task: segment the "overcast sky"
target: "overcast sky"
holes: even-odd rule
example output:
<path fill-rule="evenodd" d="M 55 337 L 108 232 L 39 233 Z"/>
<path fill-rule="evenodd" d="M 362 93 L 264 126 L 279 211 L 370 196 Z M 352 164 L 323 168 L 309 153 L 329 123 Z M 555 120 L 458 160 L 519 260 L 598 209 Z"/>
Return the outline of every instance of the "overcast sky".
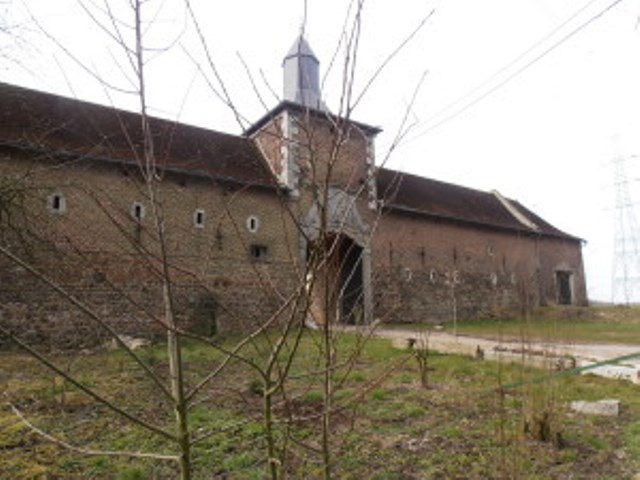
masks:
<path fill-rule="evenodd" d="M 400 1 L 368 0 L 364 6 L 356 85 L 359 92 L 386 57 L 428 16 L 428 21 L 405 48 L 384 69 L 352 116 L 358 120 L 384 129 L 377 142 L 378 160 L 383 158 L 418 84 L 420 88 L 408 116 L 414 127 L 386 165 L 393 168 L 483 190 L 495 189 L 531 208 L 560 229 L 587 240 L 584 252 L 589 294 L 593 299 L 610 300 L 615 216 L 612 160 L 616 154 L 627 158 L 630 196 L 640 199 L 640 127 L 640 0 L 483 0 Z M 21 41 L 1 50 L 20 63 L 4 61 L 0 80 L 83 99 L 135 109 L 135 100 L 115 93 L 106 94 L 104 88 L 63 51 L 63 47 L 79 59 L 84 66 L 124 88 L 128 82 L 120 70 L 127 68 L 118 50 L 74 0 L 12 0 L 8 19 L 22 25 L 17 31 Z M 276 104 L 282 88 L 281 60 L 298 34 L 304 18 L 303 0 L 213 2 L 209 0 L 191 0 L 211 55 L 230 95 L 248 123 L 255 120 Z M 146 32 L 148 45 L 170 49 L 154 55 L 146 71 L 153 114 L 232 133 L 242 132 L 240 125 L 208 86 L 193 58 L 216 86 L 182 0 L 154 1 L 150 5 L 164 5 Z M 349 2 L 345 0 L 308 0 L 305 33 L 326 74 L 337 47 Z M 338 108 L 342 61 L 339 55 L 326 77 L 323 95 L 329 108 Z M 127 14 L 122 0 L 109 0 L 109 5 L 119 14 Z M 266 107 L 254 92 L 240 57 L 244 61 Z M 29 21 L 26 4 L 41 27 Z"/>

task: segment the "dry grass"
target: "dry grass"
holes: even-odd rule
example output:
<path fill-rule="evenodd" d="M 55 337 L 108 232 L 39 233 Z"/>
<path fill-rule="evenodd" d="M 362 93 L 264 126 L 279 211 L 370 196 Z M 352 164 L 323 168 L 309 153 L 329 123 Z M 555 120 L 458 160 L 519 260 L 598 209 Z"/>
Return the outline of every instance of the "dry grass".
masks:
<path fill-rule="evenodd" d="M 640 469 L 640 386 L 592 377 L 565 377 L 540 383 L 529 382 L 548 372 L 450 356 L 432 355 L 429 389 L 422 388 L 418 366 L 407 352 L 392 349 L 386 340 L 372 340 L 336 395 L 336 405 L 343 406 L 335 414 L 333 447 L 336 475 L 340 478 L 454 478 L 477 479 L 504 478 L 628 478 Z M 118 419 L 19 352 L 1 352 L 0 388 L 8 401 L 20 407 L 35 424 L 63 438 L 92 448 L 155 450 L 166 452 L 170 446 Z M 261 399 L 254 376 L 241 365 L 235 363 L 198 401 L 190 416 L 195 432 L 235 425 L 199 444 L 195 450 L 196 478 L 264 478 L 266 473 L 260 417 Z M 6 408 L 0 410 L 0 479 L 32 478 L 99 479 L 174 478 L 175 472 L 171 463 L 76 455 L 32 433 Z M 72 373 L 131 410 L 156 423 L 171 425 L 171 414 L 150 385 L 121 353 L 96 352 L 76 357 L 57 357 Z M 290 438 L 286 469 L 292 478 L 318 478 L 320 470 L 315 454 L 301 445 L 317 446 L 322 395 L 313 377 L 300 376 L 289 384 L 290 401 L 280 405 L 275 414 L 283 422 L 293 414 L 297 420 L 280 424 L 280 438 Z M 573 399 L 621 398 L 624 410 L 619 418 L 596 418 L 571 415 L 566 406 Z M 187 346 L 186 357 L 191 378 L 210 369 L 217 356 L 203 347 Z M 293 373 L 297 375 L 315 368 L 314 338 L 308 335 Z M 167 368 L 161 345 L 143 353 L 159 372 Z M 546 438 L 531 433 L 542 425 L 549 434 Z M 505 391 L 500 386 L 517 381 L 521 386 Z M 354 339 L 345 336 L 342 347 L 351 348 Z M 399 366 L 387 374 L 390 364 Z"/>
<path fill-rule="evenodd" d="M 534 310 L 528 318 L 486 319 L 458 322 L 457 333 L 503 340 L 544 340 L 577 343 L 599 343 L 640 344 L 640 306 L 597 306 L 588 308 L 566 307 L 547 307 Z M 432 325 L 420 324 L 422 325 L 389 325 L 389 327 L 417 329 L 432 328 Z M 452 325 L 448 324 L 443 326 L 446 331 L 453 331 Z"/>

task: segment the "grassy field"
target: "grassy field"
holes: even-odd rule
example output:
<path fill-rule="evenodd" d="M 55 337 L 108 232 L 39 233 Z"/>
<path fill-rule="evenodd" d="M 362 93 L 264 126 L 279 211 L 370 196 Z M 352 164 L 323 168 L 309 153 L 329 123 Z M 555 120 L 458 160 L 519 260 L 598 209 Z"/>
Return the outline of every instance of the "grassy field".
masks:
<path fill-rule="evenodd" d="M 551 373 L 518 366 L 434 354 L 429 357 L 429 389 L 420 386 L 418 364 L 410 352 L 393 349 L 386 340 L 370 340 L 355 364 L 335 371 L 335 383 L 341 382 L 334 399 L 332 448 L 335 478 L 408 479 L 488 479 L 497 478 L 552 479 L 627 479 L 640 470 L 640 386 L 588 376 L 566 376 L 535 381 Z M 168 443 L 118 418 L 20 352 L 0 352 L 0 390 L 6 403 L 0 412 L 0 479 L 175 479 L 175 465 L 166 462 L 74 453 L 26 428 L 7 405 L 17 406 L 34 425 L 72 444 L 94 449 L 172 452 Z M 234 363 L 194 401 L 190 419 L 194 434 L 211 433 L 194 447 L 195 479 L 266 479 L 261 391 L 255 375 L 240 363 Z M 318 447 L 322 396 L 319 378 L 311 373 L 318 370 L 316 334 L 306 335 L 287 384 L 287 399 L 276 408 L 279 444 L 288 446 L 283 468 L 290 478 L 320 478 Z M 172 410 L 124 354 L 117 352 L 96 351 L 75 355 L 57 355 L 54 359 L 72 374 L 128 410 L 156 424 L 171 426 Z M 572 400 L 595 400 L 615 397 L 623 403 L 620 417 L 594 417 L 571 414 L 567 405 Z M 188 345 L 185 351 L 190 383 L 214 367 L 220 356 L 207 347 Z M 141 351 L 157 373 L 168 371 L 162 344 Z M 352 351 L 354 337 L 343 337 L 337 352 Z M 502 386 L 515 382 L 518 386 L 505 390 Z"/>
<path fill-rule="evenodd" d="M 528 319 L 484 319 L 459 322 L 456 327 L 459 334 L 503 340 L 517 340 L 524 339 L 551 340 L 566 342 L 640 344 L 640 307 L 615 306 L 617 307 L 566 308 L 547 308 L 534 310 Z M 418 329 L 433 328 L 429 325 L 414 325 L 408 326 L 392 325 L 393 328 L 413 328 Z M 444 326 L 444 331 L 454 332 L 454 326 L 450 323 Z"/>

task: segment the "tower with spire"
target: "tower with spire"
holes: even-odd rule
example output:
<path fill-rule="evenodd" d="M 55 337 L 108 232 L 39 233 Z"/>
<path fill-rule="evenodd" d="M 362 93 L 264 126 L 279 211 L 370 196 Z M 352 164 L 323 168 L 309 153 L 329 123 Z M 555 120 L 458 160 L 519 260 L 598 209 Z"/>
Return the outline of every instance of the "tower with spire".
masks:
<path fill-rule="evenodd" d="M 309 45 L 301 33 L 289 50 L 283 61 L 284 80 L 283 85 L 283 99 L 309 108 L 318 109 L 323 109 L 323 104 L 321 99 L 319 79 L 319 62 Z"/>
<path fill-rule="evenodd" d="M 301 238 L 301 259 L 305 258 L 309 241 L 326 240 L 320 233 L 323 228 L 337 241 L 336 253 L 327 264 L 325 275 L 334 279 L 323 289 L 321 280 L 315 283 L 311 309 L 317 321 L 329 322 L 338 311 L 350 318 L 356 318 L 356 312 L 368 321 L 372 318 L 373 306 L 370 251 L 367 245 L 377 207 L 375 177 L 374 140 L 380 129 L 331 113 L 323 101 L 320 86 L 320 63 L 301 32 L 283 59 L 283 97 L 281 102 L 245 132 L 255 140 L 272 170 L 279 185 L 291 201 L 290 205 L 298 219 L 298 226 L 304 234 Z"/>
<path fill-rule="evenodd" d="M 281 186 L 285 188 L 293 198 L 298 198 L 303 187 L 307 187 L 324 178 L 321 173 L 331 162 L 332 168 L 330 183 L 348 191 L 359 191 L 364 183 L 371 184 L 367 190 L 373 192 L 375 188 L 371 180 L 374 167 L 374 139 L 381 129 L 330 113 L 322 98 L 320 84 L 320 63 L 301 31 L 283 59 L 283 97 L 281 102 L 244 132 L 255 139 Z M 331 145 L 340 144 L 341 148 L 333 151 Z M 311 178 L 312 172 L 317 178 Z"/>

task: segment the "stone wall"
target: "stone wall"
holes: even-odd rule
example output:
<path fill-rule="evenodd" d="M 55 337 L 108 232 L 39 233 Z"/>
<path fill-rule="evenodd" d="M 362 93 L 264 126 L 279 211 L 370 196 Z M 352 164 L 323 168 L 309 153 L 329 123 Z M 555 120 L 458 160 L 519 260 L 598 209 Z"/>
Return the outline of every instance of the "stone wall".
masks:
<path fill-rule="evenodd" d="M 299 195 L 285 196 L 276 189 L 235 184 L 192 174 L 162 171 L 152 193 L 135 166 L 81 159 L 61 164 L 45 156 L 39 158 L 14 151 L 0 154 L 0 174 L 5 181 L 14 181 L 22 190 L 11 217 L 0 207 L 0 241 L 84 303 L 121 333 L 155 336 L 163 334 L 162 257 L 167 258 L 179 325 L 202 333 L 247 331 L 269 320 L 302 281 L 299 267 L 306 249 L 295 219 L 302 221 L 322 197 L 323 175 L 336 138 L 330 122 L 313 116 L 286 133 L 296 136 L 295 143 L 283 142 L 274 122 L 256 134 L 275 171 L 295 173 Z M 367 295 L 373 292 L 373 315 L 387 322 L 442 322 L 457 319 L 504 316 L 530 306 L 558 303 L 560 272 L 569 276 L 573 304 L 586 305 L 586 289 L 579 241 L 533 235 L 392 210 L 379 217 L 367 193 L 367 158 L 370 140 L 355 126 L 340 146 L 331 186 L 351 194 L 364 226 L 353 239 L 371 255 L 362 269 L 371 273 L 371 283 L 364 282 Z M 94 344 L 104 340 L 104 333 L 58 292 L 21 267 L 0 256 L 0 322 L 27 338 L 62 346 Z M 165 248 L 161 249 L 157 221 L 161 222 Z M 294 169 L 281 163 L 286 159 L 297 162 Z"/>
<path fill-rule="evenodd" d="M 289 172 L 286 176 L 287 182 L 282 182 L 292 189 L 321 188 L 326 184 L 338 185 L 348 193 L 359 193 L 365 186 L 367 171 L 366 165 L 368 138 L 367 134 L 356 125 L 322 116 L 316 113 L 312 114 L 284 112 L 267 124 L 255 134 L 255 138 L 275 173 L 283 179 L 283 172 Z M 331 165 L 331 181 L 327 182 L 327 173 Z"/>
<path fill-rule="evenodd" d="M 489 318 L 515 314 L 525 307 L 557 303 L 555 276 L 556 270 L 571 271 L 574 279 L 574 304 L 586 305 L 586 290 L 579 242 L 525 235 L 478 226 L 471 227 L 454 222 L 390 211 L 379 224 L 372 241 L 372 252 L 374 276 L 375 315 L 385 321 L 396 322 L 445 322 L 454 319 Z"/>
<path fill-rule="evenodd" d="M 153 336 L 162 334 L 163 300 L 161 285 L 162 255 L 152 202 L 149 193 L 135 168 L 84 162 L 64 165 L 52 165 L 14 156 L 1 161 L 3 178 L 13 178 L 23 186 L 25 196 L 20 209 L 26 214 L 14 230 L 2 225 L 3 243 L 62 288 L 88 305 L 96 314 L 122 333 Z M 164 172 L 156 193 L 159 216 L 163 219 L 166 249 L 179 325 L 202 332 L 246 330 L 265 322 L 296 285 L 295 266 L 298 262 L 299 241 L 275 191 L 217 182 L 212 179 Z M 104 338 L 104 332 L 65 298 L 23 268 L 2 257 L 0 261 L 0 313 L 2 323 L 28 339 L 63 346 L 96 344 Z M 52 206 L 52 196 L 64 207 L 57 212 Z"/>

